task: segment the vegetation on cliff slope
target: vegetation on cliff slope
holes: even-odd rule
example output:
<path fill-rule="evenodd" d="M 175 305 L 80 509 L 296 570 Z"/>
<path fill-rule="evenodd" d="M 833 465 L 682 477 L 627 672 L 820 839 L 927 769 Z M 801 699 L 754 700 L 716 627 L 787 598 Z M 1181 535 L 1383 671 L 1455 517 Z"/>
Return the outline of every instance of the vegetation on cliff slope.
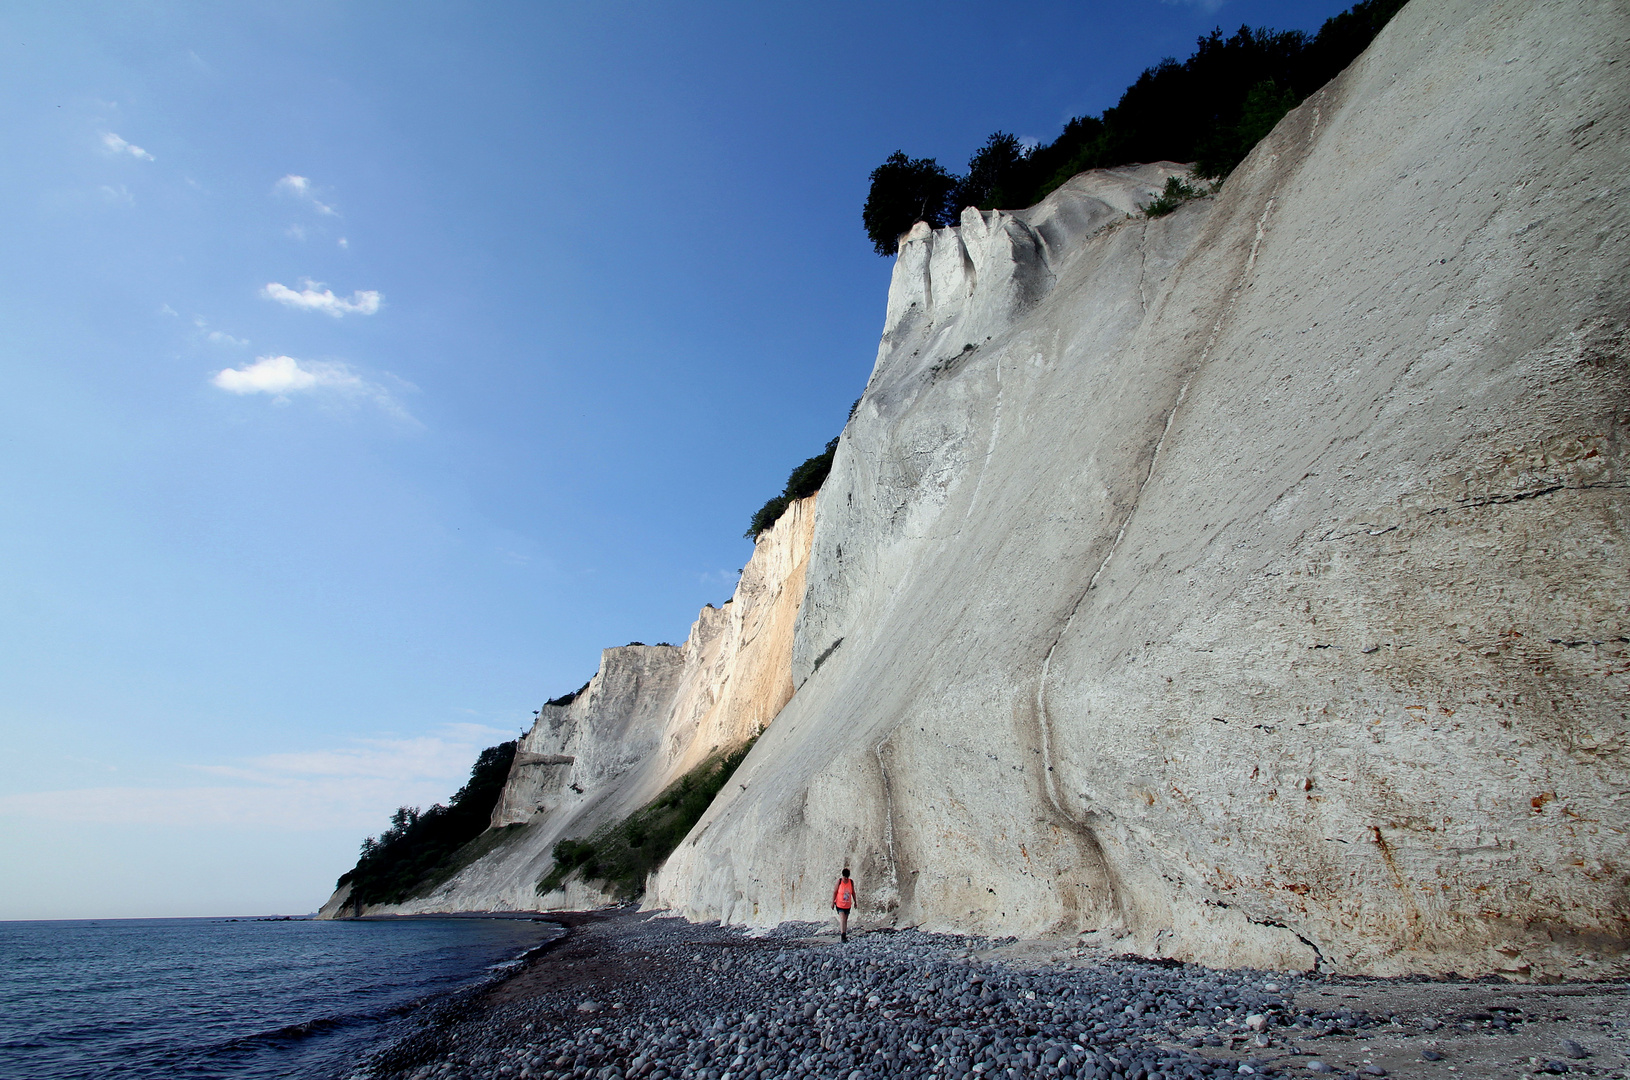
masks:
<path fill-rule="evenodd" d="M 871 173 L 871 187 L 862 215 L 867 235 L 879 255 L 894 255 L 899 237 L 919 220 L 939 226 L 955 223 L 962 208 L 1027 208 L 1083 170 L 1163 160 L 1194 163 L 1199 176 L 1222 180 L 1291 108 L 1329 81 L 1361 53 L 1403 4 L 1405 0 L 1362 0 L 1324 23 L 1317 34 L 1244 27 L 1226 38 L 1219 29 L 1198 40 L 1195 53 L 1181 63 L 1170 57 L 1145 70 L 1113 107 L 1096 116 L 1074 117 L 1054 141 L 1027 148 L 1012 134 L 996 131 L 971 158 L 965 175 L 955 177 L 931 158 L 913 159 L 898 151 Z"/>
<path fill-rule="evenodd" d="M 729 754 L 716 754 L 682 776 L 651 802 L 622 821 L 606 826 L 587 839 L 561 839 L 553 849 L 555 865 L 535 886 L 539 896 L 559 888 L 574 870 L 582 879 L 603 882 L 608 892 L 624 900 L 642 895 L 647 877 L 667 858 L 694 826 L 742 762 L 756 740 L 756 736 Z"/>
<path fill-rule="evenodd" d="M 753 515 L 745 537 L 756 540 L 760 533 L 771 527 L 792 503 L 817 492 L 830 472 L 839 438 L 835 437 L 826 444 L 822 453 L 808 459 L 792 470 L 782 493 L 770 499 Z"/>
<path fill-rule="evenodd" d="M 338 880 L 337 886 L 351 885 L 350 902 L 359 912 L 363 906 L 404 901 L 416 891 L 445 879 L 459 866 L 471 861 L 461 850 L 487 833 L 491 814 L 505 784 L 517 744 L 512 740 L 483 750 L 471 770 L 469 781 L 444 805 L 439 803 L 422 812 L 416 807 L 401 806 L 392 815 L 390 827 L 379 836 L 365 839 L 357 865 Z"/>

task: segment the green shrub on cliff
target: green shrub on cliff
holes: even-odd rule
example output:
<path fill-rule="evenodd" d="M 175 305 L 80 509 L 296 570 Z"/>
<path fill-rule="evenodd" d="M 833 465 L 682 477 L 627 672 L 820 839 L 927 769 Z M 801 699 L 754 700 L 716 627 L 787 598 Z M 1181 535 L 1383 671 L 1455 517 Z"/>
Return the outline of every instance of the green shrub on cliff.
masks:
<path fill-rule="evenodd" d="M 757 736 L 727 755 L 714 755 L 672 784 L 655 799 L 625 819 L 603 828 L 587 839 L 562 839 L 553 847 L 554 867 L 535 886 L 541 896 L 559 888 L 575 870 L 582 879 L 602 882 L 610 894 L 627 900 L 644 892 L 645 881 L 689 833 L 747 755 Z"/>
<path fill-rule="evenodd" d="M 364 841 L 357 865 L 338 880 L 336 887 L 351 884 L 350 902 L 358 912 L 366 905 L 401 902 L 455 862 L 462 849 L 487 831 L 490 818 L 508 775 L 517 744 L 511 741 L 483 750 L 471 770 L 469 781 L 444 805 L 438 803 L 422 812 L 416 807 L 401 806 L 392 814 L 391 825 L 377 838 L 370 836 Z"/>
<path fill-rule="evenodd" d="M 1142 208 L 1146 217 L 1153 218 L 1163 216 L 1170 213 L 1183 203 L 1206 194 L 1206 189 L 1192 185 L 1179 176 L 1169 176 L 1160 195 Z"/>
<path fill-rule="evenodd" d="M 1078 173 L 1089 169 L 1165 160 L 1196 163 L 1199 176 L 1222 180 L 1291 108 L 1329 81 L 1358 56 L 1406 0 L 1363 0 L 1326 21 L 1316 35 L 1243 26 L 1228 38 L 1218 29 L 1198 39 L 1195 52 L 1183 63 L 1170 57 L 1145 70 L 1113 106 L 1098 116 L 1074 117 L 1054 141 L 1026 149 L 1014 136 L 998 131 L 972 156 L 966 176 L 953 177 L 931 160 L 914 162 L 899 151 L 874 173 L 863 219 L 869 239 L 880 255 L 895 255 L 897 238 L 920 219 L 939 226 L 954 221 L 962 207 L 1019 209 L 1032 205 Z M 902 171 L 899 163 L 934 166 L 936 183 L 925 186 Z M 938 204 L 931 197 L 935 190 L 944 193 Z"/>
<path fill-rule="evenodd" d="M 772 526 L 792 503 L 817 492 L 830 472 L 839 438 L 835 437 L 827 443 L 822 453 L 807 459 L 791 472 L 782 493 L 766 502 L 753 516 L 745 537 L 756 540 L 759 534 Z"/>

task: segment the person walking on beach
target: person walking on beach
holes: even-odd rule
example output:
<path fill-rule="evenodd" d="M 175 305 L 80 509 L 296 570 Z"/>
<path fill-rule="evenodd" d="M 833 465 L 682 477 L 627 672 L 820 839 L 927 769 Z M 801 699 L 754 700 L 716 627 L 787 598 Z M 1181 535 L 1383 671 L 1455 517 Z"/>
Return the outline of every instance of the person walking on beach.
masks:
<path fill-rule="evenodd" d="M 854 884 L 848 867 L 844 867 L 834 892 L 833 905 L 839 914 L 840 937 L 843 942 L 847 942 L 847 926 L 850 912 L 854 904 Z"/>

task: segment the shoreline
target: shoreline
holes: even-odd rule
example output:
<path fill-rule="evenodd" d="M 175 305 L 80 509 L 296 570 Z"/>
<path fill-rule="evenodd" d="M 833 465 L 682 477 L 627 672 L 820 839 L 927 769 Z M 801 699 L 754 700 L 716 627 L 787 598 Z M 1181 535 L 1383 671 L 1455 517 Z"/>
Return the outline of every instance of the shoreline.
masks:
<path fill-rule="evenodd" d="M 830 926 L 805 923 L 752 932 L 627 907 L 547 914 L 564 932 L 520 957 L 514 970 L 423 1008 L 409 1033 L 377 1051 L 351 1074 L 352 1080 L 589 1080 L 769 1080 L 782 1077 L 979 1077 L 983 1080 L 1065 1076 L 1110 1080 L 1191 1080 L 1224 1075 L 1536 1078 L 1560 1071 L 1622 1079 L 1630 1066 L 1622 1048 L 1630 1034 L 1630 995 L 1624 982 L 1539 985 L 1460 979 L 1381 979 L 1213 969 L 1102 953 L 1065 939 L 1024 942 L 858 927 L 844 945 Z"/>
<path fill-rule="evenodd" d="M 516 921 L 557 922 L 553 915 L 566 913 L 527 911 L 497 911 L 493 912 L 463 911 L 443 913 L 409 913 L 401 914 L 389 913 L 323 920 L 342 923 L 357 922 L 419 921 L 449 919 L 491 919 Z"/>

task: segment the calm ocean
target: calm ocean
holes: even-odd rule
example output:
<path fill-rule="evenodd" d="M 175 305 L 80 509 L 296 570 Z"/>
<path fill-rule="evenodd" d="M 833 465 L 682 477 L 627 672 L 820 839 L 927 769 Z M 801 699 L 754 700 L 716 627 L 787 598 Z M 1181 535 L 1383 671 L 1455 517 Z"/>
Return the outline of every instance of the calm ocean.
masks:
<path fill-rule="evenodd" d="M 58 1080 L 62 1078 L 329 1078 L 339 1075 L 400 1028 L 412 1005 L 492 976 L 494 969 L 561 932 L 550 924 L 526 920 L 452 919 L 350 922 L 167 919 L 0 923 L 0 1080 Z"/>

